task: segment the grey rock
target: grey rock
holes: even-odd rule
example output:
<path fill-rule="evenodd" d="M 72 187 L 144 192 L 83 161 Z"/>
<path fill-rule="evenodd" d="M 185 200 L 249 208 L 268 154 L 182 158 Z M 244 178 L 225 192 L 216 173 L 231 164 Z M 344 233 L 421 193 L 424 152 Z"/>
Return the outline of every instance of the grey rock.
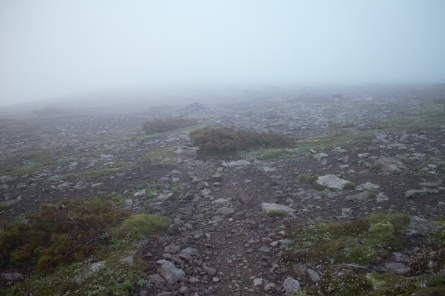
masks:
<path fill-rule="evenodd" d="M 268 247 L 264 246 L 263 246 L 259 248 L 258 251 L 266 253 L 269 253 L 270 251 L 270 249 Z"/>
<path fill-rule="evenodd" d="M 218 213 L 220 213 L 222 215 L 227 216 L 231 215 L 236 211 L 234 210 L 236 209 L 227 207 L 223 207 L 219 209 L 218 208 Z"/>
<path fill-rule="evenodd" d="M 245 219 L 245 213 L 242 211 L 238 212 L 237 212 L 231 217 L 235 220 L 241 220 Z"/>
<path fill-rule="evenodd" d="M 305 276 L 307 272 L 308 269 L 306 265 L 304 264 L 296 264 L 292 266 L 292 268 L 295 274 L 301 276 Z"/>
<path fill-rule="evenodd" d="M 261 286 L 263 282 L 262 278 L 255 278 L 253 281 L 253 285 L 254 287 Z"/>
<path fill-rule="evenodd" d="M 321 280 L 319 273 L 312 269 L 307 269 L 307 273 L 310 280 L 315 283 L 319 281 L 320 281 L 320 278 Z"/>
<path fill-rule="evenodd" d="M 392 252 L 392 260 L 396 262 L 409 262 L 409 257 L 406 255 L 402 253 L 398 252 L 394 252 L 393 254 Z"/>
<path fill-rule="evenodd" d="M 135 197 L 146 197 L 146 191 L 147 190 L 143 189 L 139 191 L 137 191 L 132 195 Z"/>
<path fill-rule="evenodd" d="M 348 208 L 342 208 L 341 215 L 342 216 L 346 218 L 347 218 L 351 217 L 353 213 L 352 209 Z"/>
<path fill-rule="evenodd" d="M 381 187 L 377 184 L 374 184 L 370 182 L 365 182 L 365 183 L 358 185 L 357 185 L 355 189 L 358 190 L 367 190 L 374 189 L 378 189 Z"/>
<path fill-rule="evenodd" d="M 191 291 L 190 290 L 187 286 L 183 286 L 179 289 L 179 293 L 185 295 L 183 294 L 187 294 Z"/>
<path fill-rule="evenodd" d="M 132 265 L 134 262 L 134 255 L 129 255 L 131 256 L 128 256 L 120 260 L 121 262 L 126 263 Z"/>
<path fill-rule="evenodd" d="M 295 211 L 291 208 L 287 207 L 287 206 L 275 203 L 268 203 L 264 202 L 260 205 L 262 206 L 262 211 L 266 213 L 266 214 L 270 212 L 271 211 L 282 210 L 288 213 L 291 213 Z"/>
<path fill-rule="evenodd" d="M 264 289 L 267 293 L 269 291 L 273 291 L 275 287 L 275 283 L 268 283 L 264 288 Z"/>
<path fill-rule="evenodd" d="M 367 191 L 363 191 L 356 194 L 347 196 L 345 197 L 345 201 L 364 201 L 368 199 L 368 193 Z"/>
<path fill-rule="evenodd" d="M 160 271 L 160 273 L 165 280 L 170 284 L 173 284 L 178 281 L 185 277 L 185 272 L 181 269 L 177 268 L 173 263 L 164 259 L 156 261 L 159 264 L 161 264 Z"/>
<path fill-rule="evenodd" d="M 290 277 L 288 277 L 284 280 L 283 284 L 283 288 L 286 294 L 291 295 L 289 294 L 294 293 L 300 291 L 301 289 L 299 281 L 294 279 Z"/>
<path fill-rule="evenodd" d="M 1 176 L 0 179 L 0 183 L 7 183 L 15 181 L 18 178 L 16 177 L 12 177 L 8 175 L 4 176 Z"/>
<path fill-rule="evenodd" d="M 252 163 L 246 160 L 240 160 L 236 161 L 233 161 L 228 163 L 224 162 L 223 165 L 224 166 L 231 168 L 240 166 L 244 166 L 251 165 Z"/>
<path fill-rule="evenodd" d="M 373 162 L 375 163 L 373 164 L 377 164 L 381 165 L 381 170 L 383 173 L 390 174 L 394 173 L 396 171 L 400 171 L 405 170 L 407 169 L 405 165 L 399 160 L 395 158 L 387 157 L 381 157 Z"/>
<path fill-rule="evenodd" d="M 153 283 L 156 287 L 160 288 L 164 286 L 166 281 L 158 274 L 148 275 L 148 280 L 152 285 Z"/>
<path fill-rule="evenodd" d="M 329 188 L 336 189 L 343 189 L 344 185 L 348 183 L 349 183 L 349 181 L 342 179 L 332 174 L 326 174 L 328 175 L 320 176 L 318 177 L 316 182 L 320 185 L 325 186 Z"/>
<path fill-rule="evenodd" d="M 328 154 L 322 152 L 320 153 L 314 154 L 314 158 L 317 158 L 315 159 L 320 160 L 329 156 Z"/>
<path fill-rule="evenodd" d="M 196 248 L 188 247 L 187 247 L 183 249 L 182 248 L 181 253 L 183 253 L 188 254 L 192 256 L 197 255 L 199 253 L 197 249 Z"/>
<path fill-rule="evenodd" d="M 207 274 L 212 275 L 212 276 L 216 274 L 216 269 L 205 265 L 204 264 L 203 269 Z"/>
<path fill-rule="evenodd" d="M 174 254 L 178 253 L 178 252 L 180 248 L 178 245 L 169 245 L 165 247 L 164 248 L 164 252 L 172 254 Z"/>
<path fill-rule="evenodd" d="M 177 235 L 181 233 L 180 229 L 180 225 L 176 224 L 173 224 L 168 228 L 167 233 L 167 234 L 172 235 Z"/>
<path fill-rule="evenodd" d="M 421 197 L 426 196 L 428 192 L 426 188 L 423 188 L 419 190 L 413 189 L 411 189 L 405 192 L 405 198 L 410 199 L 418 198 Z"/>
<path fill-rule="evenodd" d="M 438 230 L 442 227 L 440 225 L 431 221 L 415 216 L 413 216 L 409 224 L 409 232 L 412 233 L 418 233 L 424 235 Z"/>
<path fill-rule="evenodd" d="M 1 273 L 1 277 L 5 279 L 7 281 L 19 281 L 23 279 L 24 279 L 24 275 L 21 273 L 15 272 L 11 272 L 13 273 Z"/>
<path fill-rule="evenodd" d="M 400 263 L 388 262 L 390 263 L 385 263 L 385 265 L 384 266 L 387 271 L 392 273 L 402 275 L 407 273 L 410 272 L 411 268 L 407 267 L 405 264 L 401 263 Z"/>

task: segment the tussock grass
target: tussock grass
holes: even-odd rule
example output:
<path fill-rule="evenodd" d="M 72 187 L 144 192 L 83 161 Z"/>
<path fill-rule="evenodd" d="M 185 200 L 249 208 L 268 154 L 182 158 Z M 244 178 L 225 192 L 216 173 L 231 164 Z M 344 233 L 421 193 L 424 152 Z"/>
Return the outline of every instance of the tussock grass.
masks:
<path fill-rule="evenodd" d="M 157 215 L 143 214 L 138 214 L 129 218 L 123 222 L 121 226 L 117 230 L 117 234 L 122 237 L 122 236 L 127 237 L 134 239 L 146 238 L 156 232 L 160 231 L 167 230 L 171 223 L 171 221 L 169 218 Z"/>

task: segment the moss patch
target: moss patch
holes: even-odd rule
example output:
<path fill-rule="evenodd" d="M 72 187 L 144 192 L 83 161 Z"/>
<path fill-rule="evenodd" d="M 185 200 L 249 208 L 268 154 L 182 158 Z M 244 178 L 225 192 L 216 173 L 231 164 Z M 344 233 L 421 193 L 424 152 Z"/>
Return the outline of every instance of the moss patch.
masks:
<path fill-rule="evenodd" d="M 120 261 L 135 252 L 138 246 L 131 244 L 125 244 L 123 245 L 117 245 L 105 246 L 93 255 L 94 260 L 89 260 L 82 263 L 75 263 L 65 266 L 61 266 L 49 274 L 37 274 L 14 286 L 5 291 L 5 295 L 23 295 L 31 293 L 34 295 L 92 295 L 127 295 L 135 283 L 142 281 L 146 278 L 145 270 L 147 270 L 148 265 L 143 260 L 137 259 L 131 264 Z"/>

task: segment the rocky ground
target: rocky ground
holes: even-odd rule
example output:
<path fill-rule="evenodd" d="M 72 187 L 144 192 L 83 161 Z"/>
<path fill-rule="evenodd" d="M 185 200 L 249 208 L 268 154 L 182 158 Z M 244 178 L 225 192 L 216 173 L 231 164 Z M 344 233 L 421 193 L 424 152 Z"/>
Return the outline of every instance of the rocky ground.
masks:
<path fill-rule="evenodd" d="M 135 288 L 133 295 L 280 295 L 297 281 L 302 288 L 312 285 L 320 274 L 316 266 L 305 266 L 310 272 L 282 262 L 280 256 L 287 243 L 282 222 L 288 219 L 347 221 L 375 213 L 392 213 L 401 212 L 427 219 L 443 215 L 445 196 L 443 177 L 445 173 L 445 133 L 444 110 L 445 86 L 371 86 L 342 89 L 321 89 L 296 92 L 275 90 L 263 93 L 260 100 L 232 97 L 228 103 L 203 103 L 153 108 L 130 113 L 109 113 L 98 110 L 66 110 L 64 114 L 19 120 L 1 120 L 0 127 L 1 170 L 0 175 L 0 218 L 11 222 L 25 212 L 36 210 L 41 202 L 52 203 L 64 198 L 99 195 L 123 196 L 122 205 L 136 212 L 158 213 L 170 217 L 174 223 L 165 235 L 149 242 L 136 254 L 150 261 L 149 284 Z M 296 149 L 274 152 L 261 150 L 221 159 L 200 156 L 190 139 L 186 129 L 153 136 L 146 136 L 141 127 L 146 120 L 171 116 L 184 116 L 199 119 L 203 125 L 230 126 L 261 131 L 270 129 L 297 138 Z M 290 214 L 287 218 L 266 216 L 265 212 L 270 204 L 276 204 Z M 321 191 L 302 181 L 301 175 L 314 175 L 327 188 Z M 343 189 L 342 180 L 353 182 L 354 186 Z M 375 188 L 375 195 L 370 197 L 367 191 Z"/>

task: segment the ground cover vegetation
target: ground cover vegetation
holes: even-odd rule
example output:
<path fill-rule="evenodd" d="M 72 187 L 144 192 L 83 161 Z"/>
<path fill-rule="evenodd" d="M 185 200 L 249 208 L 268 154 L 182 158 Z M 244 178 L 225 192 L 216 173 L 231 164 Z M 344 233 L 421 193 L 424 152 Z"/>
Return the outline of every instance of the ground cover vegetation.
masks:
<path fill-rule="evenodd" d="M 362 144 L 373 139 L 373 134 L 366 131 L 359 131 L 350 129 L 352 130 L 344 130 L 336 132 L 334 134 L 315 137 L 307 139 L 298 140 L 295 144 L 296 147 L 264 148 L 263 147 L 237 153 L 237 156 L 243 158 L 253 158 L 261 160 L 274 159 L 283 159 L 298 160 L 305 157 L 309 157 L 311 154 L 311 150 L 322 151 L 327 151 L 336 147 L 347 148 L 356 145 Z"/>
<path fill-rule="evenodd" d="M 5 295 L 23 295 L 28 292 L 37 295 L 104 295 L 127 295 L 131 288 L 139 281 L 143 281 L 147 264 L 141 258 L 135 258 L 131 264 L 123 264 L 122 259 L 132 254 L 140 247 L 135 241 L 142 239 L 147 239 L 168 228 L 171 222 L 168 218 L 156 215 L 144 214 L 132 215 L 129 211 L 119 210 L 115 207 L 110 199 L 95 197 L 87 200 L 79 198 L 68 200 L 64 200 L 56 204 L 42 204 L 38 212 L 25 214 L 21 219 L 11 223 L 2 222 L 0 233 L 0 266 L 3 267 L 35 269 L 35 273 L 24 281 L 5 290 Z"/>
<path fill-rule="evenodd" d="M 149 135 L 161 133 L 188 127 L 190 126 L 199 124 L 198 120 L 194 119 L 190 119 L 181 117 L 174 117 L 170 118 L 156 119 L 145 122 L 143 127 L 145 132 Z"/>
<path fill-rule="evenodd" d="M 392 252 L 402 252 L 414 242 L 407 237 L 407 229 L 412 216 L 406 214 L 398 213 L 394 214 L 377 214 L 346 222 L 318 221 L 306 222 L 296 219 L 285 222 L 285 230 L 291 243 L 281 258 L 287 262 L 295 264 L 304 262 L 323 267 L 323 274 L 321 281 L 317 283 L 317 289 L 309 288 L 296 295 L 370 295 L 374 296 L 391 295 L 430 295 L 427 291 L 440 291 L 444 292 L 445 278 L 442 271 L 445 266 L 445 232 L 443 228 L 424 237 L 424 249 L 421 254 L 410 259 L 409 265 L 411 269 L 410 273 L 405 276 L 387 273 L 380 273 L 370 272 L 367 267 L 375 265 L 391 256 Z M 364 266 L 367 273 L 354 271 L 354 267 Z M 441 223 L 443 219 L 439 218 L 437 223 Z"/>
<path fill-rule="evenodd" d="M 232 127 L 215 128 L 205 127 L 190 132 L 190 136 L 196 146 L 199 146 L 199 154 L 208 154 L 225 155 L 239 151 L 255 148 L 265 148 L 288 147 L 292 146 L 294 144 L 295 140 L 287 136 L 272 132 L 259 132 L 247 130 L 239 130 Z"/>

